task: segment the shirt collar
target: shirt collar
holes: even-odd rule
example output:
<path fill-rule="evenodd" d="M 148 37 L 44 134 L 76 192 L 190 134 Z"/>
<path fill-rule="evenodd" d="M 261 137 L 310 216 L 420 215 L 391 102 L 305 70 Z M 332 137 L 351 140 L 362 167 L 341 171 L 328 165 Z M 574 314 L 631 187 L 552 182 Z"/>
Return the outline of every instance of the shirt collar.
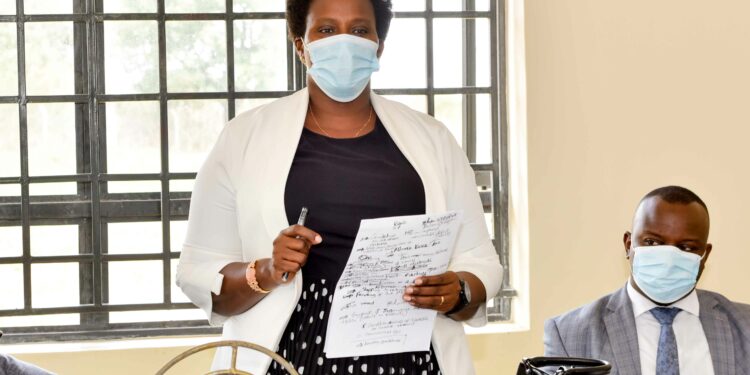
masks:
<path fill-rule="evenodd" d="M 634 289 L 631 283 L 632 279 L 627 282 L 626 290 L 632 304 L 634 315 L 636 318 L 656 307 L 661 307 L 650 300 Z M 680 309 L 697 317 L 699 317 L 699 303 L 696 290 L 695 289 L 684 298 L 666 307 L 675 307 Z"/>

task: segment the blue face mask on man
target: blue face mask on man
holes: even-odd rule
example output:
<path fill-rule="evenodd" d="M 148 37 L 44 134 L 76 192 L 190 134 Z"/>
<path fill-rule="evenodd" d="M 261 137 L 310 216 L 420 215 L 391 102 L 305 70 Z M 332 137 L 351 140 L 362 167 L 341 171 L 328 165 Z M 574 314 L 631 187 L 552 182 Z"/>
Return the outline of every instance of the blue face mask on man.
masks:
<path fill-rule="evenodd" d="M 313 62 L 312 66 L 308 71 L 317 85 L 330 98 L 339 102 L 350 102 L 357 98 L 363 91 L 369 82 L 372 73 L 379 70 L 379 61 L 377 55 L 379 45 L 371 40 L 348 34 L 340 34 L 315 41 L 305 45 Z"/>
<path fill-rule="evenodd" d="M 661 246 L 652 246 L 636 247 L 631 250 L 631 254 L 634 258 L 632 264 L 632 277 L 643 293 L 653 301 L 663 304 L 670 304 L 682 298 L 688 294 L 695 288 L 702 258 L 701 256 L 683 251 L 673 246 L 663 245 Z"/>

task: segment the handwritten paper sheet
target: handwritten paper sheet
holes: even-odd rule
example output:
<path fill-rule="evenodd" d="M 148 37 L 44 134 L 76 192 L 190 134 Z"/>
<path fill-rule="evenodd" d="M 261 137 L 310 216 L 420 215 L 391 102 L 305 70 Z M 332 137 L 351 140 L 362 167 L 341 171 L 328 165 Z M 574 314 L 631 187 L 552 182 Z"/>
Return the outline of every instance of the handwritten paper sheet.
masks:
<path fill-rule="evenodd" d="M 417 276 L 434 275 L 446 272 L 460 224 L 461 213 L 457 212 L 438 214 L 382 218 L 362 221 L 348 262 L 335 290 L 328 325 L 324 350 L 328 358 L 360 356 L 428 350 L 437 311 L 412 307 L 402 298 L 407 285 L 412 285 Z"/>

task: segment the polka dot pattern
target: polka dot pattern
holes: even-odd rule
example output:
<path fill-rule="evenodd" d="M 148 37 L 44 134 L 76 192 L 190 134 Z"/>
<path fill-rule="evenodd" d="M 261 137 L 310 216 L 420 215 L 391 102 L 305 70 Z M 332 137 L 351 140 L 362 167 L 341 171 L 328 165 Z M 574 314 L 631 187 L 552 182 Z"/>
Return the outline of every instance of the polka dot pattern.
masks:
<path fill-rule="evenodd" d="M 385 355 L 328 359 L 323 351 L 327 326 L 328 311 L 330 310 L 335 285 L 327 284 L 325 279 L 313 280 L 304 279 L 303 292 L 284 333 L 277 352 L 293 364 L 300 374 L 311 375 L 343 374 L 358 375 L 372 374 L 383 375 L 442 375 L 431 346 L 429 352 L 400 353 Z M 280 375 L 287 373 L 282 367 L 273 362 L 266 375 Z"/>

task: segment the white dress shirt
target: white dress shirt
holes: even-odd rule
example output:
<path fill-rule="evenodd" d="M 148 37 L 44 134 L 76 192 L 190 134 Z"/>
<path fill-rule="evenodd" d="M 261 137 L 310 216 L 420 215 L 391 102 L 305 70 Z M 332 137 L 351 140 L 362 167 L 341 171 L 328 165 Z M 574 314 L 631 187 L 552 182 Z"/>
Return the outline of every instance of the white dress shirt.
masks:
<path fill-rule="evenodd" d="M 673 328 L 677 344 L 680 370 L 680 375 L 713 375 L 714 371 L 708 344 L 699 316 L 699 303 L 696 291 L 694 289 L 688 296 L 668 306 L 678 308 L 682 310 L 675 318 L 673 322 Z M 655 375 L 659 336 L 661 328 L 660 324 L 650 312 L 651 309 L 659 306 L 635 290 L 629 281 L 627 287 L 627 292 L 632 304 L 636 324 L 642 375 Z"/>

